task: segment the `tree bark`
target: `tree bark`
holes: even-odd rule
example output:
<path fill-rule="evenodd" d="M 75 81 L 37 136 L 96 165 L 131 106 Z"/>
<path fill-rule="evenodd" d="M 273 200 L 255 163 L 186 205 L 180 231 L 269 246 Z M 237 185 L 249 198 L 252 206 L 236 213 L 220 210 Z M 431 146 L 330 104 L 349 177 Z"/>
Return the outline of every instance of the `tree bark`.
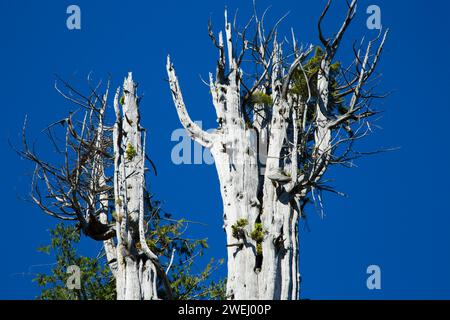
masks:
<path fill-rule="evenodd" d="M 143 300 L 158 299 L 156 287 L 157 275 L 156 265 L 157 257 L 150 251 L 145 240 L 144 231 L 144 205 L 145 167 L 144 169 L 145 156 L 138 104 L 138 99 L 136 91 L 136 85 L 132 78 L 132 74 L 130 73 L 124 81 L 121 98 L 118 97 L 121 91 L 117 90 L 114 101 L 116 119 L 113 136 L 115 161 L 114 166 L 114 185 L 117 241 L 116 250 L 117 268 L 116 272 L 117 300 Z M 119 104 L 123 106 L 121 111 Z M 109 248 L 105 243 L 105 249 Z"/>
<path fill-rule="evenodd" d="M 215 82 L 210 74 L 210 88 L 220 127 L 213 133 L 207 133 L 198 128 L 188 115 L 174 69 L 169 58 L 167 65 L 170 85 L 175 105 L 181 122 L 193 139 L 202 145 L 211 149 L 218 175 L 223 205 L 224 228 L 226 232 L 228 260 L 227 295 L 231 299 L 297 299 L 298 279 L 298 247 L 297 236 L 298 208 L 292 206 L 291 197 L 287 195 L 282 181 L 278 181 L 270 174 L 278 174 L 283 168 L 280 156 L 287 137 L 286 132 L 291 109 L 285 98 L 281 97 L 281 64 L 275 58 L 274 65 L 278 70 L 272 74 L 272 99 L 275 103 L 272 111 L 268 105 L 259 106 L 272 120 L 267 121 L 256 118 L 251 125 L 243 115 L 244 107 L 240 90 L 241 86 L 241 74 L 233 50 L 230 22 L 226 20 L 225 29 L 227 44 L 229 71 L 227 76 L 224 71 L 225 59 L 222 34 L 219 34 L 218 46 L 221 54 Z M 281 51 L 275 47 L 276 57 L 281 59 Z"/>
<path fill-rule="evenodd" d="M 350 68 L 340 68 L 340 74 L 345 81 L 338 82 L 336 75 L 332 73 L 333 61 L 344 34 L 355 14 L 357 0 L 352 0 L 348 7 L 347 14 L 339 30 L 332 39 L 327 39 L 322 35 L 321 24 L 331 4 L 330 0 L 318 21 L 319 36 L 325 51 L 316 51 L 315 58 L 303 64 L 315 47 L 297 48 L 296 36 L 292 35 L 293 54 L 283 55 L 282 44 L 277 41 L 277 25 L 266 35 L 264 31 L 263 20 L 254 15 L 242 31 L 234 33 L 240 41 L 233 41 L 231 26 L 225 13 L 225 42 L 221 31 L 215 36 L 210 23 L 208 30 L 211 40 L 219 52 L 215 78 L 210 74 L 210 91 L 217 116 L 218 128 L 212 132 L 205 132 L 189 118 L 174 68 L 168 56 L 167 71 L 173 99 L 181 123 L 194 141 L 211 150 L 218 175 L 223 206 L 224 228 L 226 232 L 228 262 L 227 295 L 229 299 L 273 299 L 290 300 L 299 298 L 300 285 L 298 225 L 304 206 L 309 200 L 308 196 L 316 190 L 334 191 L 323 184 L 323 177 L 330 164 L 345 164 L 349 159 L 354 141 L 365 136 L 355 134 L 353 126 L 359 131 L 362 122 L 376 113 L 370 110 L 371 95 L 362 95 L 362 88 L 373 73 L 381 53 L 387 33 L 383 37 L 375 55 L 371 55 L 371 48 L 375 40 L 370 41 L 363 59 L 358 50 L 355 54 L 356 75 L 349 73 Z M 242 72 L 244 60 L 247 67 L 249 56 L 256 73 Z M 247 39 L 245 35 L 253 21 L 256 35 Z M 343 100 L 348 109 L 339 110 L 339 103 L 330 102 L 330 98 Z M 244 83 L 248 79 L 255 82 L 251 87 Z M 335 150 L 344 145 L 343 152 L 339 155 Z M 240 54 L 233 45 L 240 42 Z"/>

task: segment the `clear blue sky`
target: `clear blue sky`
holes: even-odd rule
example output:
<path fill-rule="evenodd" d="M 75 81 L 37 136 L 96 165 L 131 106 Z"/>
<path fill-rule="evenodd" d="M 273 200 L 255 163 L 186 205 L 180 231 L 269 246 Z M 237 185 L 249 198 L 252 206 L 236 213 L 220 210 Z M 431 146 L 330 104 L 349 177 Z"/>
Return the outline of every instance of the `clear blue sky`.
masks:
<path fill-rule="evenodd" d="M 81 84 L 91 70 L 96 78 L 105 78 L 111 72 L 115 85 L 119 85 L 128 71 L 133 71 L 145 96 L 142 102 L 143 125 L 150 131 L 148 149 L 159 170 L 159 176 L 151 181 L 152 189 L 164 203 L 167 210 L 209 225 L 191 229 L 192 233 L 208 238 L 211 247 L 206 256 L 225 257 L 225 245 L 221 219 L 222 207 L 215 167 L 206 165 L 173 166 L 169 155 L 175 143 L 170 141 L 171 131 L 180 127 L 165 79 L 165 59 L 169 52 L 177 68 L 186 102 L 193 118 L 204 122 L 204 128 L 211 128 L 216 122 L 208 91 L 199 78 L 214 70 L 216 52 L 206 33 L 207 20 L 211 17 L 217 30 L 222 27 L 224 5 L 234 11 L 238 6 L 241 19 L 248 18 L 252 1 L 98 1 L 76 0 L 82 11 L 82 30 L 70 32 L 66 27 L 66 8 L 72 1 L 0 1 L 0 87 L 2 106 L 0 176 L 1 214 L 0 249 L 0 298 L 32 299 L 38 292 L 30 273 L 47 271 L 49 267 L 39 265 L 51 263 L 51 258 L 35 251 L 36 247 L 48 241 L 47 229 L 57 222 L 20 198 L 28 193 L 30 165 L 18 158 L 8 145 L 8 138 L 19 144 L 19 135 L 25 114 L 29 117 L 29 136 L 42 144 L 47 140 L 39 132 L 49 123 L 64 117 L 72 107 L 54 91 L 54 73 Z M 311 299 L 450 298 L 450 214 L 449 210 L 450 146 L 447 127 L 450 115 L 449 78 L 450 37 L 448 31 L 449 1 L 359 1 L 358 16 L 347 36 L 346 46 L 364 34 L 370 37 L 376 35 L 365 28 L 365 8 L 372 3 L 381 6 L 383 25 L 392 28 L 379 70 L 383 73 L 381 88 L 395 92 L 378 106 L 386 112 L 379 123 L 382 128 L 360 145 L 363 151 L 382 147 L 402 147 L 399 151 L 361 159 L 356 169 L 339 169 L 332 172 L 335 187 L 349 195 L 348 199 L 326 195 L 326 216 L 323 220 L 311 209 L 309 213 L 310 232 L 301 227 L 301 247 L 302 297 Z M 301 41 L 317 43 L 316 23 L 325 1 L 282 1 L 260 0 L 257 5 L 262 9 L 273 4 L 270 16 L 272 20 L 291 10 L 280 32 L 294 28 Z M 366 287 L 366 267 L 372 264 L 380 265 L 382 272 L 382 291 L 369 291 Z M 343 15 L 342 1 L 336 0 L 325 28 L 331 32 Z M 82 247 L 92 253 L 92 242 L 85 241 Z M 217 276 L 226 274 L 223 268 Z"/>

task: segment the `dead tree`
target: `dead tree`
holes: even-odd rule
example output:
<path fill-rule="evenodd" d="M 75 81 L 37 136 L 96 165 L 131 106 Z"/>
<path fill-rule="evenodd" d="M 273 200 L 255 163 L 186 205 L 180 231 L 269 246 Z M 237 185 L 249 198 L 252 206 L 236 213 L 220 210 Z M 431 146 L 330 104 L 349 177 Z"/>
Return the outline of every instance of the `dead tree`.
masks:
<path fill-rule="evenodd" d="M 54 87 L 60 94 L 79 108 L 76 112 L 70 113 L 68 117 L 49 126 L 46 130 L 62 162 L 56 164 L 43 160 L 28 143 L 25 134 L 26 122 L 23 129 L 23 149 L 20 155 L 36 164 L 32 181 L 31 198 L 44 212 L 59 219 L 77 221 L 80 229 L 85 235 L 97 241 L 102 241 L 109 266 L 115 278 L 117 290 L 117 298 L 129 300 L 158 299 L 157 289 L 158 279 L 163 285 L 167 297 L 171 297 L 170 284 L 156 254 L 150 249 L 146 241 L 147 223 L 145 216 L 149 211 L 149 204 L 145 181 L 145 129 L 140 126 L 139 101 L 136 84 L 129 73 L 122 86 L 115 93 L 113 105 L 116 119 L 109 125 L 107 116 L 110 85 L 109 80 L 103 93 L 99 93 L 101 89 L 101 82 L 95 86 L 90 85 L 90 93 L 85 95 L 68 83 L 60 79 L 65 88 L 60 89 L 57 82 Z M 63 128 L 65 139 L 61 141 L 55 131 Z"/>
<path fill-rule="evenodd" d="M 379 97 L 372 92 L 375 71 L 388 32 L 369 42 L 365 48 L 355 46 L 353 63 L 345 67 L 340 65 L 336 55 L 344 35 L 355 15 L 356 0 L 349 3 L 345 18 L 336 34 L 329 39 L 323 34 L 321 26 L 331 4 L 330 0 L 319 19 L 318 28 L 321 46 L 317 48 L 299 46 L 293 34 L 291 42 L 278 40 L 277 28 L 282 19 L 266 34 L 264 30 L 264 15 L 259 19 L 256 13 L 240 32 L 229 21 L 225 10 L 225 35 L 220 32 L 217 37 L 209 23 L 209 35 L 219 54 L 215 78 L 210 72 L 209 89 L 217 116 L 218 128 L 211 133 L 202 130 L 188 115 L 174 67 L 168 57 L 167 71 L 174 103 L 181 123 L 194 141 L 211 150 L 215 160 L 223 203 L 223 218 L 227 241 L 228 263 L 227 294 L 230 299 L 297 299 L 299 295 L 299 261 L 298 224 L 310 196 L 320 202 L 320 191 L 334 191 L 323 177 L 330 165 L 351 165 L 352 160 L 362 154 L 353 150 L 354 143 L 372 131 L 369 121 L 377 112 L 371 108 L 371 101 Z"/>

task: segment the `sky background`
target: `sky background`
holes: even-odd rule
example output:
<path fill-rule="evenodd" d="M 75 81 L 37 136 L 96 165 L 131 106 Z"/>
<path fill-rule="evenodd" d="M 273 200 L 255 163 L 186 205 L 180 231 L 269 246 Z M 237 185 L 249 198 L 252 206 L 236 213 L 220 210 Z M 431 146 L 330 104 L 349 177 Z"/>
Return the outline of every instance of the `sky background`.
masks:
<path fill-rule="evenodd" d="M 111 73 L 114 87 L 120 85 L 128 71 L 132 71 L 145 96 L 141 103 L 142 125 L 149 130 L 148 151 L 158 168 L 158 176 L 151 179 L 151 188 L 166 210 L 178 216 L 206 223 L 208 227 L 194 226 L 189 231 L 200 237 L 208 237 L 210 246 L 205 258 L 198 262 L 199 269 L 207 259 L 225 257 L 225 238 L 222 228 L 222 206 L 215 168 L 211 165 L 174 165 L 171 160 L 171 151 L 177 142 L 171 142 L 171 133 L 180 126 L 166 81 L 165 60 L 169 52 L 176 67 L 187 106 L 193 119 L 202 121 L 205 129 L 215 126 L 214 111 L 207 88 L 200 79 L 215 69 L 217 54 L 207 35 L 207 21 L 211 16 L 216 32 L 223 28 L 223 10 L 226 5 L 232 13 L 238 7 L 241 27 L 251 15 L 252 1 L 79 1 L 12 1 L 0 0 L 0 82 L 2 124 L 0 128 L 0 198 L 1 202 L 0 263 L 0 299 L 33 299 L 40 291 L 32 281 L 34 272 L 48 272 L 52 257 L 36 252 L 36 247 L 49 242 L 48 230 L 58 222 L 24 200 L 29 190 L 31 166 L 17 156 L 8 144 L 8 140 L 19 145 L 21 128 L 26 114 L 29 120 L 28 135 L 41 148 L 43 156 L 52 159 L 54 155 L 46 145 L 47 141 L 41 131 L 47 124 L 65 117 L 69 111 L 76 109 L 54 91 L 55 73 L 86 89 L 85 77 L 91 72 L 95 79 L 105 79 Z M 357 169 L 333 169 L 329 175 L 337 189 L 348 194 L 348 198 L 325 195 L 326 216 L 322 219 L 312 207 L 308 211 L 309 231 L 302 223 L 300 240 L 302 284 L 302 297 L 312 299 L 450 299 L 450 217 L 449 213 L 450 145 L 448 137 L 450 37 L 448 31 L 449 1 L 430 1 L 359 1 L 357 18 L 347 34 L 344 45 L 348 48 L 337 53 L 344 60 L 352 43 L 363 35 L 372 38 L 378 33 L 365 27 L 367 5 L 376 4 L 381 7 L 382 25 L 392 29 L 379 68 L 383 76 L 379 91 L 393 91 L 392 95 L 377 105 L 385 111 L 375 133 L 359 145 L 360 150 L 367 151 L 383 147 L 401 147 L 399 151 L 359 159 Z M 258 0 L 260 11 L 271 5 L 268 24 L 290 11 L 279 33 L 289 35 L 292 26 L 301 42 L 318 44 L 316 22 L 326 1 L 288 1 Z M 324 27 L 327 35 L 335 31 L 344 14 L 343 1 L 335 0 Z M 82 30 L 69 31 L 66 27 L 66 9 L 72 3 L 81 7 Z M 366 286 L 366 268 L 373 264 L 381 266 L 382 290 L 369 291 Z M 81 249 L 94 254 L 100 246 L 87 239 Z M 224 267 L 215 274 L 216 278 L 225 276 Z"/>

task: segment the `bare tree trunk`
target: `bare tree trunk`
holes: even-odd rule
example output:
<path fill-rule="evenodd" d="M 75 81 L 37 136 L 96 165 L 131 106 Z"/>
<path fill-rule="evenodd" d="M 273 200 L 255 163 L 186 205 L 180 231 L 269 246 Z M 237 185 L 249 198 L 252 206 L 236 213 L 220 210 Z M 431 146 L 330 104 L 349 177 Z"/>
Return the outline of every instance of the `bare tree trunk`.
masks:
<path fill-rule="evenodd" d="M 172 95 L 180 121 L 192 139 L 203 146 L 210 149 L 215 161 L 223 204 L 224 228 L 226 232 L 228 260 L 227 295 L 229 299 L 298 299 L 300 287 L 298 224 L 310 190 L 329 190 L 320 182 L 334 155 L 333 164 L 345 163 L 355 137 L 350 126 L 373 115 L 360 89 L 371 75 L 383 47 L 386 33 L 370 67 L 367 63 L 372 43 L 368 46 L 363 64 L 358 55 L 355 60 L 357 76 L 344 75 L 342 79 L 354 79 L 332 87 L 331 80 L 334 76 L 331 72 L 332 62 L 343 35 L 355 13 L 356 0 L 349 4 L 347 15 L 339 31 L 333 39 L 325 40 L 321 32 L 320 25 L 330 5 L 329 1 L 319 21 L 320 38 L 327 52 L 322 55 L 316 55 L 318 71 L 306 74 L 303 63 L 313 50 L 312 46 L 306 49 L 297 47 L 294 35 L 292 41 L 293 53 L 284 56 L 281 43 L 277 42 L 276 27 L 265 36 L 262 22 L 255 14 L 243 30 L 234 34 L 242 44 L 240 54 L 236 50 L 230 23 L 225 10 L 225 45 L 221 31 L 216 39 L 210 23 L 209 35 L 219 52 L 219 57 L 215 79 L 210 73 L 210 91 L 217 116 L 218 128 L 210 133 L 202 130 L 189 117 L 174 68 L 169 57 L 166 64 Z M 348 111 L 338 115 L 336 106 L 329 101 L 332 89 L 335 96 L 345 97 L 350 95 Z M 259 71 L 250 76 L 242 71 L 242 64 L 249 55 L 254 63 L 251 67 Z M 347 142 L 349 147 L 341 157 L 332 154 L 337 146 Z M 244 36 L 252 20 L 257 33 L 249 40 Z M 249 78 L 255 82 L 250 86 L 244 83 Z M 341 132 L 346 132 L 347 136 L 342 137 Z M 369 110 L 362 112 L 363 106 Z M 355 107 L 358 100 L 360 107 Z M 336 135 L 333 142 L 332 133 Z"/>
<path fill-rule="evenodd" d="M 181 121 L 193 139 L 211 150 L 219 177 L 223 206 L 224 227 L 227 237 L 228 265 L 227 294 L 230 299 L 295 299 L 298 286 L 297 265 L 298 249 L 296 234 L 298 212 L 292 207 L 289 197 L 280 202 L 281 183 L 274 181 L 278 178 L 271 177 L 266 172 L 278 173 L 280 169 L 280 156 L 286 135 L 287 119 L 290 114 L 290 109 L 285 100 L 280 98 L 278 92 L 274 90 L 272 96 L 274 102 L 272 122 L 253 126 L 243 117 L 240 74 L 232 46 L 231 25 L 226 21 L 226 34 L 229 64 L 229 73 L 225 78 L 224 71 L 225 59 L 223 42 L 221 33 L 218 45 L 221 53 L 216 82 L 211 79 L 210 87 L 220 127 L 212 134 L 206 133 L 196 126 L 187 114 L 173 67 L 169 60 L 167 66 L 173 98 Z M 274 86 L 280 86 L 281 67 L 278 72 L 274 72 L 272 81 Z M 264 154 L 268 152 L 267 169 L 262 161 L 260 153 Z M 269 139 L 270 134 L 270 141 L 259 141 L 259 139 Z M 263 153 L 259 148 L 266 148 Z"/>
<path fill-rule="evenodd" d="M 213 99 L 218 115 L 224 115 L 220 120 L 221 126 L 213 135 L 200 131 L 187 115 L 173 68 L 168 61 L 168 69 L 171 87 L 178 113 L 183 124 L 196 141 L 211 149 L 218 174 L 223 204 L 224 227 L 227 238 L 228 265 L 227 294 L 231 299 L 295 299 L 298 286 L 297 265 L 298 250 L 297 239 L 297 228 L 298 210 L 292 206 L 287 196 L 284 202 L 280 200 L 281 185 L 265 174 L 268 169 L 277 174 L 279 167 L 279 159 L 286 129 L 286 118 L 289 110 L 280 102 L 274 106 L 274 116 L 271 124 L 266 123 L 264 127 L 260 127 L 260 133 L 270 125 L 272 138 L 268 148 L 267 170 L 258 155 L 258 147 L 268 147 L 258 143 L 258 134 L 256 130 L 247 126 L 240 109 L 241 103 L 239 79 L 236 68 L 231 71 L 226 85 L 221 83 L 211 84 L 214 91 Z M 285 112 L 279 112 L 284 108 Z"/>
<path fill-rule="evenodd" d="M 136 92 L 136 86 L 132 79 L 132 75 L 130 72 L 123 85 L 122 95 L 119 99 L 120 90 L 117 90 L 114 101 L 116 116 L 116 121 L 113 134 L 115 161 L 114 185 L 115 207 L 117 217 L 116 224 L 117 244 L 116 248 L 117 264 L 116 278 L 117 288 L 117 299 L 124 300 L 157 299 L 156 285 L 157 275 L 156 268 L 152 260 L 157 261 L 155 256 L 148 248 L 144 235 L 144 197 L 145 175 L 144 169 L 145 155 L 142 133 L 143 129 L 140 125 L 140 117 L 138 107 L 138 98 Z M 122 104 L 122 113 L 118 105 Z"/>
<path fill-rule="evenodd" d="M 144 204 L 145 191 L 145 130 L 140 126 L 139 101 L 131 72 L 121 87 L 117 89 L 114 99 L 115 122 L 113 126 L 105 125 L 106 111 L 110 82 L 108 81 L 104 95 L 99 93 L 100 84 L 91 88 L 91 94 L 86 96 L 63 80 L 65 88 L 71 93 L 68 94 L 55 87 L 62 96 L 86 110 L 82 121 L 74 120 L 72 113 L 66 118 L 52 124 L 47 128 L 50 138 L 55 142 L 50 128 L 58 124 L 64 125 L 66 129 L 64 160 L 64 165 L 54 165 L 40 159 L 28 146 L 25 135 L 26 123 L 24 123 L 22 156 L 36 164 L 31 186 L 31 198 L 46 213 L 61 220 L 78 221 L 78 226 L 86 236 L 103 243 L 107 262 L 116 281 L 117 300 L 143 300 L 158 299 L 157 287 L 163 286 L 168 299 L 172 298 L 170 284 L 157 256 L 149 248 L 146 237 L 148 230 L 145 214 L 150 212 L 151 208 Z"/>

